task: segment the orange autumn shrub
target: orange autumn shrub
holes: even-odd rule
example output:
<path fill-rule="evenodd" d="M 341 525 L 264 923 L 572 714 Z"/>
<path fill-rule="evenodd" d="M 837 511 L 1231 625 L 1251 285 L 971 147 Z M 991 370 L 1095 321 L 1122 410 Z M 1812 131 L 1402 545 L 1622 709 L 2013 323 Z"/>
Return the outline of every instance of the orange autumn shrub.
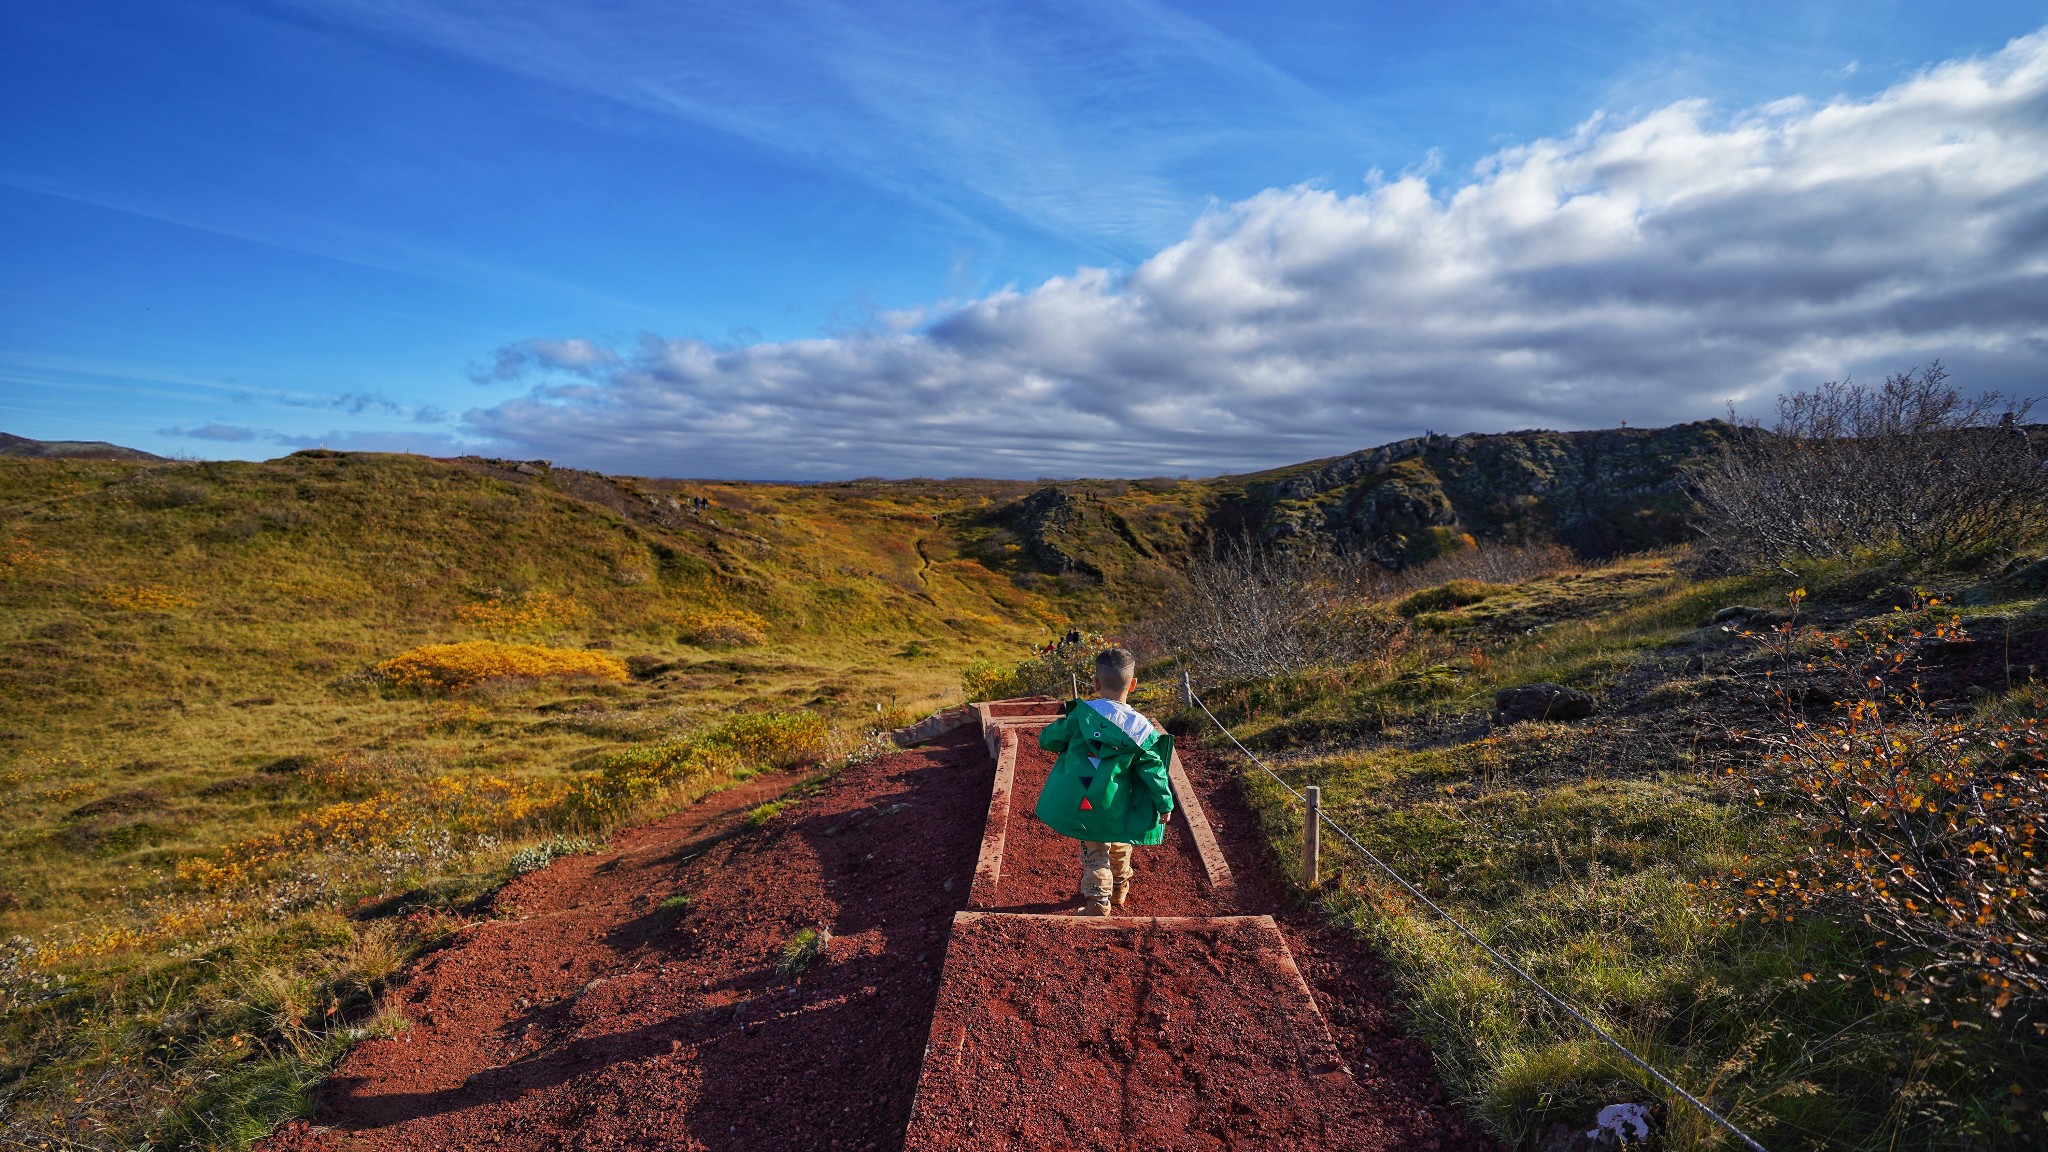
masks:
<path fill-rule="evenodd" d="M 708 647 L 753 647 L 767 643 L 769 626 L 764 618 L 753 612 L 737 609 L 722 609 L 691 614 L 682 620 L 685 638 L 690 642 Z"/>
<path fill-rule="evenodd" d="M 1760 805 L 1792 817 L 1791 864 L 1728 878 L 1741 915 L 1789 921 L 1813 913 L 1860 921 L 1876 933 L 1882 961 L 1873 966 L 1877 995 L 1951 1017 L 1967 1010 L 2028 1025 L 2048 1035 L 2048 952 L 2039 936 L 2048 918 L 2048 877 L 2041 854 L 2048 843 L 2048 713 L 2004 719 L 1929 706 L 1915 678 L 1916 657 L 1930 646 L 1964 642 L 1959 618 L 1923 612 L 1900 616 L 1863 642 L 1785 626 L 1776 633 L 1781 653 L 1802 645 L 1809 654 L 1786 672 L 1812 682 L 1854 685 L 1822 719 L 1801 708 L 1797 690 L 1781 689 L 1780 721 L 1774 730 L 1744 736 L 1752 753 L 1727 770 Z"/>
<path fill-rule="evenodd" d="M 546 592 L 536 592 L 512 598 L 495 597 L 481 602 L 464 605 L 457 609 L 458 620 L 493 634 L 514 634 L 534 632 L 562 626 L 577 618 L 582 612 L 572 599 Z"/>
<path fill-rule="evenodd" d="M 122 610 L 135 611 L 167 611 L 197 606 L 197 601 L 156 586 L 107 586 L 97 589 L 91 596 L 92 601 Z"/>
<path fill-rule="evenodd" d="M 454 691 L 494 679 L 534 679 L 583 676 L 622 681 L 629 677 L 624 661 L 601 651 L 501 643 L 490 640 L 421 646 L 379 663 L 374 670 L 394 686 L 427 691 Z"/>
<path fill-rule="evenodd" d="M 0 546 L 0 579 L 27 572 L 45 565 L 49 562 L 46 555 L 33 547 L 26 538 L 15 537 Z"/>

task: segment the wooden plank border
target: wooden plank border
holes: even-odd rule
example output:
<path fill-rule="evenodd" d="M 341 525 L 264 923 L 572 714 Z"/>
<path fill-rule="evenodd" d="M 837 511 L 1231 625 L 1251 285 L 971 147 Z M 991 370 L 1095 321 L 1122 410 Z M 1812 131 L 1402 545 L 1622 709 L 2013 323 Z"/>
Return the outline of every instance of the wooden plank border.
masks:
<path fill-rule="evenodd" d="M 1220 890 L 1234 886 L 1234 879 L 1193 786 L 1184 769 L 1176 750 L 1169 764 L 1169 775 L 1179 812 L 1195 845 L 1211 889 Z"/>
<path fill-rule="evenodd" d="M 991 793 L 984 830 L 968 901 L 970 906 L 987 906 L 995 901 L 1001 876 L 1003 851 L 1011 805 L 1011 798 L 1019 738 L 1016 729 L 990 729 L 990 736 L 1000 741 Z"/>

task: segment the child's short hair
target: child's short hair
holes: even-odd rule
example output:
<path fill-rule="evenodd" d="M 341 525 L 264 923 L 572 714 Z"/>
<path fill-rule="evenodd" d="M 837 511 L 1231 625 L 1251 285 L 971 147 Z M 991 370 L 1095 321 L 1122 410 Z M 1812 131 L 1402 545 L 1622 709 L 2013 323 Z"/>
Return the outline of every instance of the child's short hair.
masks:
<path fill-rule="evenodd" d="M 1096 657 L 1094 663 L 1095 677 L 1098 682 L 1106 686 L 1121 686 L 1129 684 L 1135 676 L 1136 663 L 1134 655 L 1118 646 L 1101 651 Z"/>

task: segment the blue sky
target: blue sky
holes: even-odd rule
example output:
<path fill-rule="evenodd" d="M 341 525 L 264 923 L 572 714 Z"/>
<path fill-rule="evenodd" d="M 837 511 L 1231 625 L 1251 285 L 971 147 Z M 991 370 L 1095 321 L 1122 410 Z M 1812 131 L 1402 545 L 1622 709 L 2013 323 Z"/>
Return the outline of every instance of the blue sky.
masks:
<path fill-rule="evenodd" d="M 108 439 L 164 453 L 261 458 L 309 444 L 534 455 L 618 471 L 744 476 L 1215 472 L 1338 452 L 1417 432 L 1668 422 L 1766 400 L 1780 388 L 1946 356 L 1965 383 L 2023 391 L 2044 377 L 2041 100 L 2038 5 L 1731 3 L 1693 12 L 1668 4 L 675 3 L 652 0 L 280 0 L 270 3 L 66 3 L 11 8 L 0 67 L 0 430 L 44 438 Z M 1930 232 L 1929 212 L 1985 227 Z M 1736 189 L 1724 176 L 1738 166 L 1765 183 Z M 1686 158 L 1728 154 L 1711 172 Z"/>

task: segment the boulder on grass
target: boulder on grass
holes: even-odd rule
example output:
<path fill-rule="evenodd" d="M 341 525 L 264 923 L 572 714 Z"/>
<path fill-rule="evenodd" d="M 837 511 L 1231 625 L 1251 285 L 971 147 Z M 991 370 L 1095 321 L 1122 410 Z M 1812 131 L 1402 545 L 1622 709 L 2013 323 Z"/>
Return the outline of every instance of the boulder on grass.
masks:
<path fill-rule="evenodd" d="M 1501 725 L 1538 720 L 1562 721 L 1584 718 L 1596 712 L 1595 699 L 1587 692 L 1547 682 L 1502 689 L 1495 697 L 1494 723 Z"/>

